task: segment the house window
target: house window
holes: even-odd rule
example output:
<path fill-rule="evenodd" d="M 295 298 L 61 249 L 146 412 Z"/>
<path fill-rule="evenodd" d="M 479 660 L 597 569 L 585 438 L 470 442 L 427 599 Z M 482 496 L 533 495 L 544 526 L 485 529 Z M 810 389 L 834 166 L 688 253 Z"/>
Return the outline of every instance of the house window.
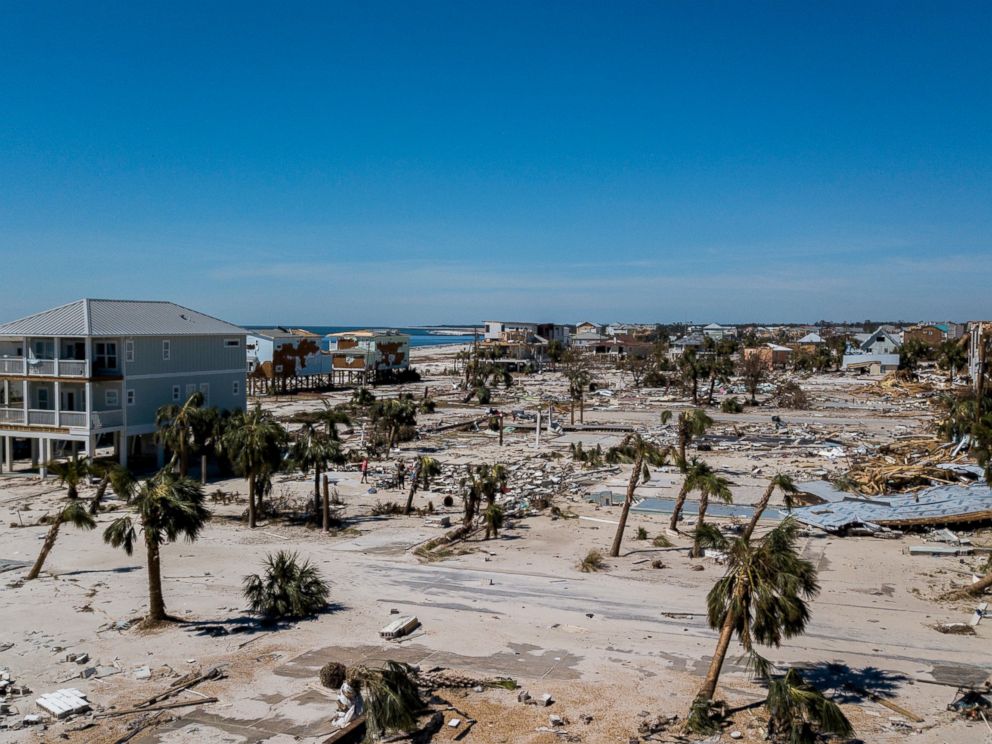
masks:
<path fill-rule="evenodd" d="M 162 340 L 162 360 L 167 361 L 171 359 L 171 340 Z"/>
<path fill-rule="evenodd" d="M 199 390 L 203 397 L 203 405 L 206 406 L 209 404 L 209 383 L 201 383 L 199 386 Z"/>
<path fill-rule="evenodd" d="M 229 339 L 224 339 L 224 346 L 230 348 L 236 348 L 240 347 L 240 339 L 234 338 Z"/>
<path fill-rule="evenodd" d="M 240 381 L 236 380 L 232 384 L 232 395 L 236 396 L 240 395 Z"/>
<path fill-rule="evenodd" d="M 117 347 L 116 342 L 96 342 L 94 346 L 95 348 L 95 366 L 99 369 L 113 370 L 118 368 L 118 364 Z"/>
<path fill-rule="evenodd" d="M 117 390 L 113 389 L 109 389 L 105 391 L 105 403 L 108 408 L 117 408 L 119 405 L 119 394 Z"/>
<path fill-rule="evenodd" d="M 126 393 L 127 403 L 128 406 L 134 406 L 136 398 L 134 389 L 128 389 Z"/>
<path fill-rule="evenodd" d="M 130 339 L 125 341 L 125 358 L 126 362 L 133 362 L 135 357 L 134 356 L 134 341 Z"/>
<path fill-rule="evenodd" d="M 181 389 L 179 385 L 174 385 L 172 388 L 172 400 L 179 403 L 181 395 Z"/>
<path fill-rule="evenodd" d="M 196 392 L 197 388 L 196 384 L 194 383 L 192 384 L 187 384 L 185 391 L 187 400 Z"/>

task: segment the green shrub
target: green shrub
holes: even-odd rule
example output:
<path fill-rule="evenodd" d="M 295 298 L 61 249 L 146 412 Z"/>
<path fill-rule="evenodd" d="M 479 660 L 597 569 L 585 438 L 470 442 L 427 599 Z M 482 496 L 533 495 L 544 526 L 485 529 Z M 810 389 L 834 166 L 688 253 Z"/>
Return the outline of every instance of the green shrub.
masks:
<path fill-rule="evenodd" d="M 279 550 L 275 555 L 269 554 L 265 560 L 263 574 L 246 575 L 243 580 L 243 593 L 249 604 L 250 611 L 269 621 L 300 618 L 315 615 L 327 606 L 329 589 L 317 570 L 309 561 L 299 562 L 298 553 Z"/>
<path fill-rule="evenodd" d="M 737 414 L 743 412 L 743 404 L 735 397 L 725 398 L 721 403 L 720 408 L 723 413 Z"/>

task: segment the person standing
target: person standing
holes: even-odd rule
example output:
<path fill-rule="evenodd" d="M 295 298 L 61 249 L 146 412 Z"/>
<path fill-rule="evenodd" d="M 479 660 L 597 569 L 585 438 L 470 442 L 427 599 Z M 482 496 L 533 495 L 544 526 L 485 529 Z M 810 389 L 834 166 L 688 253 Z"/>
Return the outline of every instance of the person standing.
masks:
<path fill-rule="evenodd" d="M 369 464 L 367 456 L 363 458 L 360 466 L 361 474 L 361 483 L 368 483 L 368 472 Z"/>
<path fill-rule="evenodd" d="M 396 477 L 398 485 L 399 490 L 403 490 L 405 487 L 405 481 L 406 469 L 405 465 L 402 461 L 398 461 L 396 467 Z"/>

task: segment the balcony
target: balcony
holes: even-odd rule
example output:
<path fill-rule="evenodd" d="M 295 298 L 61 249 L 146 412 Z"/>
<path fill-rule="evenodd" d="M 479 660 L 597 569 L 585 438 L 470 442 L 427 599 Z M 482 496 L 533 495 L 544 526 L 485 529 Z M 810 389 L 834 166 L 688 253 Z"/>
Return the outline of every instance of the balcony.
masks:
<path fill-rule="evenodd" d="M 29 409 L 25 414 L 24 408 L 0 408 L 0 425 L 35 426 L 98 430 L 123 426 L 123 409 L 90 412 L 90 426 L 87 428 L 87 414 L 83 411 L 62 411 L 57 414 L 54 410 Z"/>
<path fill-rule="evenodd" d="M 35 359 L 20 357 L 1 357 L 0 362 L 0 374 L 23 376 L 86 378 L 90 377 L 91 366 L 89 360 L 65 359 Z M 105 374 L 109 376 L 118 374 L 117 372 L 97 369 L 97 375 Z"/>

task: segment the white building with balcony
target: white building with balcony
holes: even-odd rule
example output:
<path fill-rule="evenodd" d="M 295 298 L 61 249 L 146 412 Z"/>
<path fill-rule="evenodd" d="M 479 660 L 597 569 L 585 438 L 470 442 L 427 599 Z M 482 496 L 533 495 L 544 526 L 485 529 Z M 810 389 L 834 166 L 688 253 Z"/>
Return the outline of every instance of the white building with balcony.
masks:
<path fill-rule="evenodd" d="M 170 302 L 85 299 L 0 325 L 0 441 L 4 466 L 11 471 L 18 445 L 29 447 L 32 464 L 42 466 L 53 458 L 79 452 L 93 457 L 97 447 L 112 445 L 121 463 L 126 464 L 129 453 L 152 451 L 156 412 L 164 404 L 184 402 L 192 392 L 203 392 L 207 405 L 232 410 L 245 409 L 245 329 Z"/>

